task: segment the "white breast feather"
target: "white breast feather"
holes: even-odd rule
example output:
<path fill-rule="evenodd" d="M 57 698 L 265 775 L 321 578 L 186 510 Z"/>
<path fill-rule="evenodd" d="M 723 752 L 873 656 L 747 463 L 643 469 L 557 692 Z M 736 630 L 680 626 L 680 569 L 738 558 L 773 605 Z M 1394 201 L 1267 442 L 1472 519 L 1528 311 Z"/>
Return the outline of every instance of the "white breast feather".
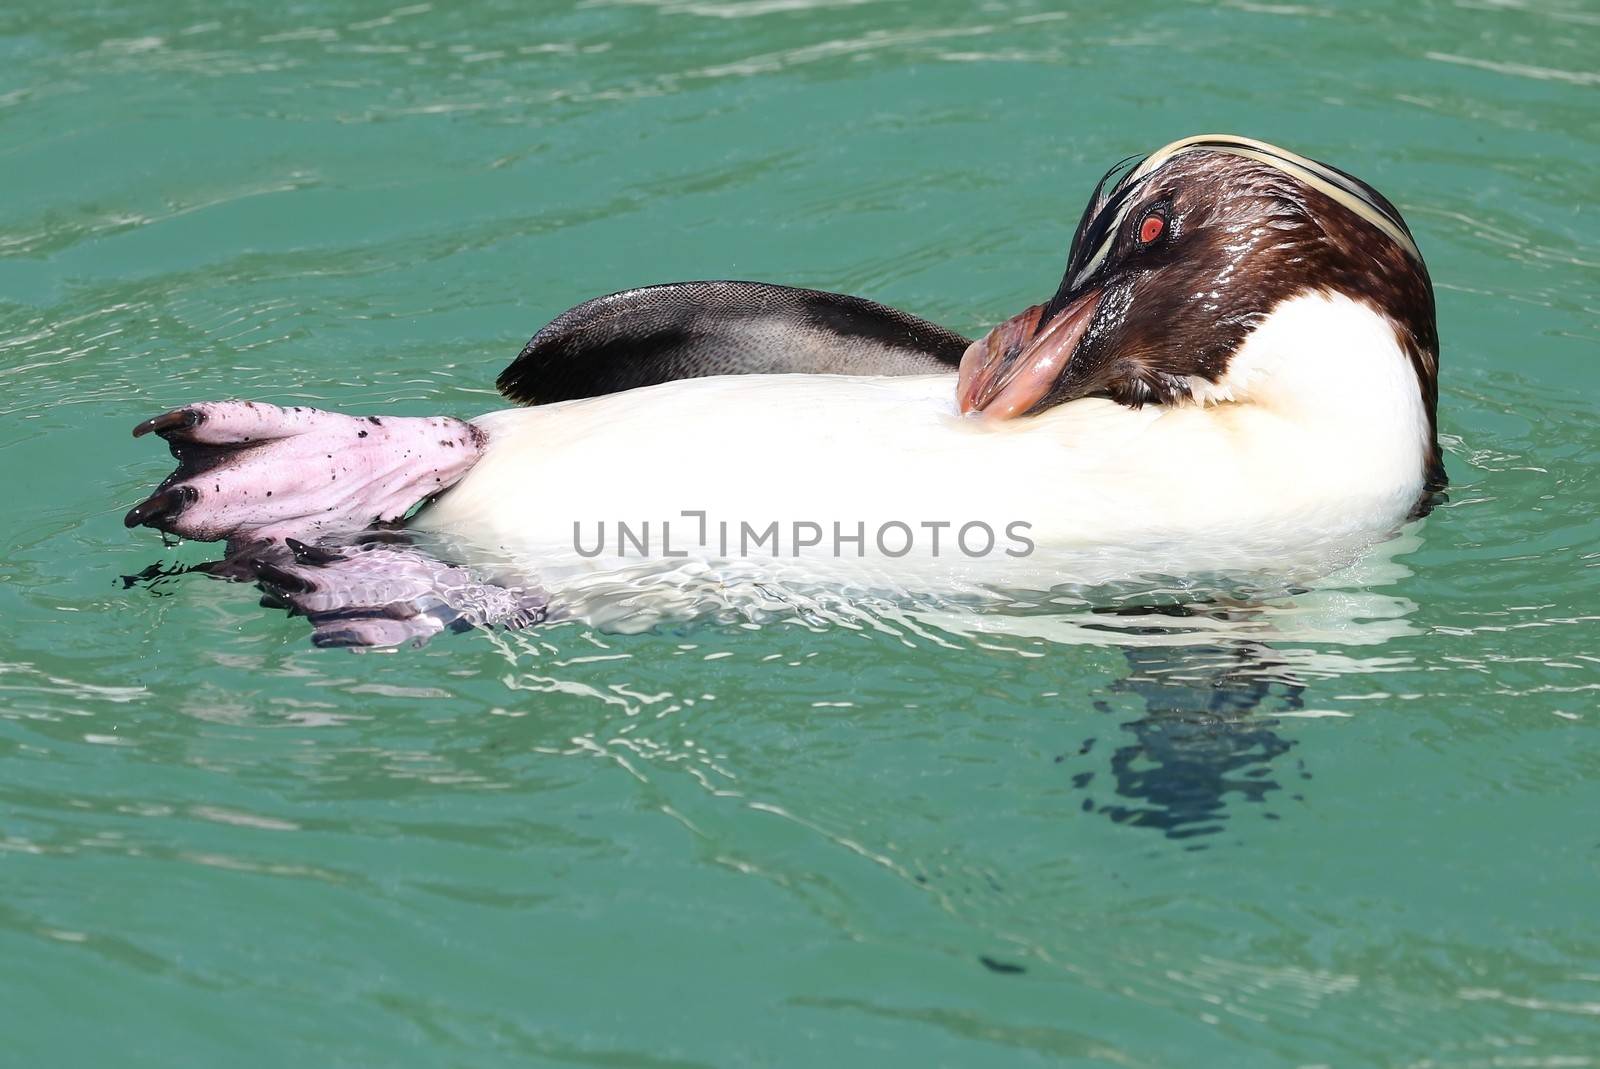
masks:
<path fill-rule="evenodd" d="M 868 546 L 866 560 L 818 554 L 710 568 L 883 581 L 917 589 L 976 582 L 1027 589 L 1196 572 L 1290 570 L 1387 536 L 1400 526 L 1420 495 L 1428 429 L 1416 378 L 1389 322 L 1365 304 L 1317 292 L 1285 301 L 1248 338 L 1204 404 L 1132 410 L 1098 398 L 1069 403 L 1036 417 L 995 423 L 956 414 L 953 375 L 882 378 L 782 375 L 694 379 L 594 399 L 492 413 L 476 420 L 491 436 L 486 455 L 461 483 L 417 518 L 417 526 L 469 543 L 485 555 L 545 576 L 566 569 L 589 573 L 631 563 L 608 554 L 588 561 L 574 553 L 574 524 L 591 533 L 597 521 L 659 521 L 703 509 L 711 522 L 881 524 L 888 521 L 1027 522 L 1036 550 L 1027 558 L 909 555 L 888 560 Z"/>

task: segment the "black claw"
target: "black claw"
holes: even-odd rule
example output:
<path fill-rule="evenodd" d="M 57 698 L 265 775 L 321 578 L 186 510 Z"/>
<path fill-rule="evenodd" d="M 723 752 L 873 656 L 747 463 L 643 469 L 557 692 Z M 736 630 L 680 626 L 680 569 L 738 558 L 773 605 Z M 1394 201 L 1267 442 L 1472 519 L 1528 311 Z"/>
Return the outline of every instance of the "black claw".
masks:
<path fill-rule="evenodd" d="M 268 562 L 252 562 L 257 579 L 279 592 L 290 594 L 305 594 L 313 592 L 316 588 L 315 584 L 304 578 Z"/>
<path fill-rule="evenodd" d="M 322 566 L 347 559 L 344 555 L 324 548 L 312 546 L 293 538 L 286 538 L 285 543 L 292 553 L 297 563 L 312 566 Z"/>
<path fill-rule="evenodd" d="M 167 439 L 175 431 L 192 429 L 203 421 L 204 417 L 200 410 L 192 407 L 187 407 L 170 411 L 141 423 L 134 428 L 133 436 L 137 438 L 153 432 Z"/>
<path fill-rule="evenodd" d="M 198 499 L 198 493 L 192 486 L 179 485 L 159 491 L 127 513 L 124 519 L 127 528 L 142 526 L 163 527 L 164 523 L 177 517 L 186 508 Z"/>

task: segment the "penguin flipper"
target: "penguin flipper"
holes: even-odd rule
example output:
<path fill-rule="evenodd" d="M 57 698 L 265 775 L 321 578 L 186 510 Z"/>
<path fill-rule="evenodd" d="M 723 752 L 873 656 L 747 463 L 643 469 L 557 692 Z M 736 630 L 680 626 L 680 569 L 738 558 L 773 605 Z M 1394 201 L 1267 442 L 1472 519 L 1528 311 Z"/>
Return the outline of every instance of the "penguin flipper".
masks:
<path fill-rule="evenodd" d="M 925 320 L 863 298 L 756 282 L 719 280 L 671 283 L 629 290 L 593 299 L 570 309 L 541 329 L 497 379 L 498 390 L 511 401 L 533 405 L 612 393 L 678 379 L 716 375 L 776 373 L 906 375 L 955 370 L 971 340 Z"/>

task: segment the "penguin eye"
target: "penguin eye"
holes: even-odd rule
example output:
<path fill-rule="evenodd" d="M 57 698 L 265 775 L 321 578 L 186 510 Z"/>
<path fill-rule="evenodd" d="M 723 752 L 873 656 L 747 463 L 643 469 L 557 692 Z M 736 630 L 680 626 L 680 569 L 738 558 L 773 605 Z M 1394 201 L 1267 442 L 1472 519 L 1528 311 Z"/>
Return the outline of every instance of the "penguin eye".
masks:
<path fill-rule="evenodd" d="M 1152 210 L 1145 215 L 1139 227 L 1137 235 L 1139 247 L 1148 246 L 1157 240 L 1165 232 L 1166 226 L 1165 214 L 1158 208 Z"/>

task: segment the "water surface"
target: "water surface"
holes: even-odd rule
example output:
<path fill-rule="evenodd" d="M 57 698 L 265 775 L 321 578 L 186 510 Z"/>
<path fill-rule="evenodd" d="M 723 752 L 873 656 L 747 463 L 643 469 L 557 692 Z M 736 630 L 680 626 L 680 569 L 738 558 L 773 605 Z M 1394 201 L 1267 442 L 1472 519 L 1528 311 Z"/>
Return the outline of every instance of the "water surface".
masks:
<path fill-rule="evenodd" d="M 1600 16 L 1584 2 L 1048 5 L 1016 1 L 688 0 L 570 4 L 22 2 L 0 10 L 0 452 L 12 497 L 0 520 L 0 997 L 10 1053 L 22 1065 L 1056 1065 L 1586 1066 L 1600 1061 L 1600 812 L 1597 350 Z M 126 438 L 133 422 L 185 400 L 230 395 L 366 411 L 469 414 L 495 406 L 492 377 L 536 327 L 575 301 L 635 284 L 739 276 L 861 293 L 974 333 L 1052 291 L 1087 191 L 1110 162 L 1203 129 L 1257 135 L 1350 167 L 1399 203 L 1429 260 L 1439 291 L 1450 504 L 1331 586 L 1240 603 L 1159 591 L 1092 611 L 1070 603 L 987 617 L 872 601 L 769 621 L 609 635 L 565 624 L 522 635 L 461 635 L 394 657 L 314 651 L 301 623 L 258 608 L 249 590 L 192 576 L 126 588 L 118 577 L 206 556 L 122 529 L 120 516 L 167 468 L 159 451 Z"/>

